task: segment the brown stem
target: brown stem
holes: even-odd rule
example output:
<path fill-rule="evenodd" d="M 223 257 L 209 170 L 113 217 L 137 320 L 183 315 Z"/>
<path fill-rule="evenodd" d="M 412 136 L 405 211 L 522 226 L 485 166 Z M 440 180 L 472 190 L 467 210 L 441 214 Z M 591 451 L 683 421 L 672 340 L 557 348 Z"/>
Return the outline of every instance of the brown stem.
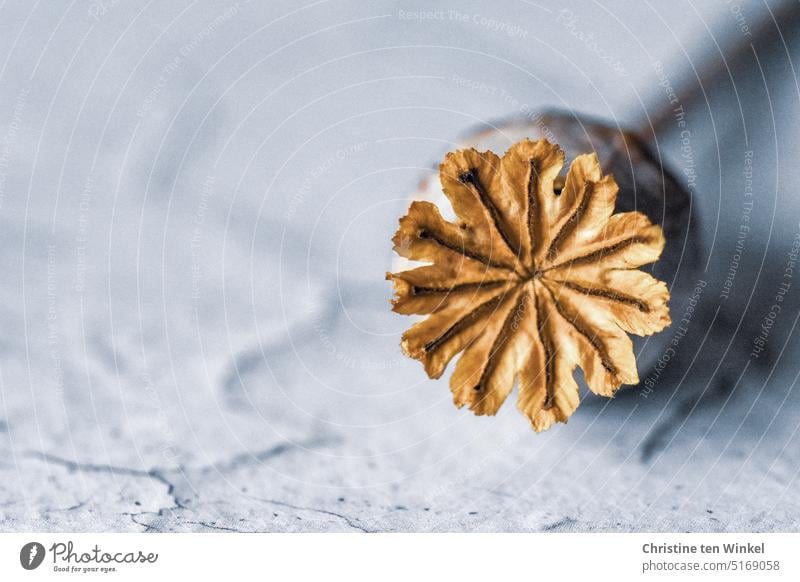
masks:
<path fill-rule="evenodd" d="M 800 4 L 795 0 L 784 0 L 771 14 L 765 10 L 761 18 L 752 28 L 751 34 L 747 35 L 738 30 L 734 34 L 739 38 L 734 42 L 729 42 L 717 51 L 699 58 L 700 65 L 687 68 L 686 73 L 673 86 L 678 103 L 686 110 L 697 100 L 701 98 L 708 100 L 707 89 L 713 90 L 719 77 L 727 76 L 745 60 L 751 58 L 755 45 L 772 41 L 775 49 L 782 49 L 782 44 L 776 34 L 779 25 L 784 37 L 788 37 L 800 24 Z M 647 139 L 668 130 L 674 122 L 675 109 L 677 104 L 666 99 L 663 87 L 656 85 L 653 97 L 646 102 L 659 104 L 652 113 L 648 112 L 638 124 L 640 134 Z"/>

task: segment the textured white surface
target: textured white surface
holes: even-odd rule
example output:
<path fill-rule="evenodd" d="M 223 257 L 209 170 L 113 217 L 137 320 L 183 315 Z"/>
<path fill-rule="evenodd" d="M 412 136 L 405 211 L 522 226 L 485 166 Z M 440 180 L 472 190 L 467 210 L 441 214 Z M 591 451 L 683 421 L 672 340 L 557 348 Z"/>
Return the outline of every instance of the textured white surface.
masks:
<path fill-rule="evenodd" d="M 452 407 L 446 380 L 432 381 L 398 349 L 399 334 L 410 322 L 388 310 L 389 239 L 421 174 L 473 125 L 544 106 L 572 108 L 629 124 L 665 101 L 652 61 L 660 60 L 675 83 L 689 62 L 740 34 L 727 4 L 707 2 L 660 8 L 637 2 L 572 3 L 563 10 L 528 2 L 460 3 L 459 16 L 423 21 L 406 16 L 429 3 L 287 2 L 55 3 L 7 2 L 0 7 L 0 238 L 0 529 L 4 531 L 390 531 L 797 530 L 798 509 L 798 347 L 790 332 L 796 322 L 798 283 L 769 332 L 769 351 L 756 360 L 747 355 L 781 280 L 798 219 L 798 93 L 786 54 L 743 65 L 733 83 L 724 80 L 690 114 L 693 154 L 699 160 L 697 200 L 707 237 L 708 287 L 675 358 L 649 398 L 634 389 L 608 402 L 589 396 L 569 424 L 536 436 L 509 401 L 496 418 L 478 418 Z M 757 184 L 752 226 L 730 300 L 718 299 L 741 226 L 744 154 L 753 149 Z M 684 162 L 680 132 L 672 130 L 658 146 L 680 172 Z M 766 14 L 762 3 L 743 6 L 750 23 Z M 606 66 L 603 56 L 619 60 L 625 75 Z"/>

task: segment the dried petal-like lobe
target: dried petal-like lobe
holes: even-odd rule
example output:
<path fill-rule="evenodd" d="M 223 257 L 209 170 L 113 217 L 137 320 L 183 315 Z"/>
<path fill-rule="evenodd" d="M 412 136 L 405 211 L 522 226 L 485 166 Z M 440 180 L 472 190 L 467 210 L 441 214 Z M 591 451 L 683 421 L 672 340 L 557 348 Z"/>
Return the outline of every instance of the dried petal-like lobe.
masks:
<path fill-rule="evenodd" d="M 472 296 L 484 289 L 490 289 L 508 285 L 508 278 L 491 269 L 476 265 L 469 260 L 460 265 L 450 262 L 425 266 L 393 274 L 387 274 L 387 278 L 394 283 L 395 297 L 392 302 L 394 312 L 406 314 L 429 314 L 450 305 L 454 299 L 465 294 Z"/>
<path fill-rule="evenodd" d="M 594 302 L 590 309 L 606 310 L 610 312 L 616 324 L 626 332 L 641 336 L 647 336 L 661 331 L 671 323 L 668 305 L 669 293 L 665 283 L 656 279 L 647 273 L 637 270 L 615 270 L 599 272 L 592 266 L 576 267 L 571 271 L 569 279 L 561 280 L 555 279 L 554 282 L 559 285 L 564 293 L 576 293 Z"/>
<path fill-rule="evenodd" d="M 440 377 L 451 359 L 462 352 L 450 381 L 455 403 L 481 415 L 495 415 L 518 379 L 518 406 L 538 432 L 557 422 L 566 422 L 580 402 L 574 371 L 579 366 L 591 391 L 609 397 L 622 385 L 639 382 L 630 334 L 650 335 L 670 324 L 667 285 L 634 268 L 657 260 L 664 246 L 663 232 L 639 212 L 612 215 L 618 188 L 612 176 L 603 176 L 596 155 L 579 155 L 571 165 L 560 195 L 554 193 L 553 184 L 563 164 L 564 152 L 549 142 L 524 140 L 510 148 L 501 161 L 493 154 L 467 150 L 449 153 L 440 169 L 442 185 L 458 217 L 458 225 L 444 220 L 434 204 L 413 202 L 394 237 L 395 251 L 407 258 L 431 264 L 386 276 L 394 283 L 393 309 L 399 313 L 429 315 L 402 335 L 402 348 L 409 356 L 421 360 L 429 377 Z"/>
<path fill-rule="evenodd" d="M 520 373 L 518 408 L 528 417 L 537 432 L 548 429 L 554 422 L 566 422 L 579 404 L 579 392 L 573 373 L 579 361 L 579 355 L 566 327 L 556 311 L 556 307 L 550 295 L 538 284 L 535 295 L 536 305 L 535 316 L 538 339 Z"/>
<path fill-rule="evenodd" d="M 422 361 L 429 377 L 436 378 L 441 376 L 450 360 L 480 334 L 492 321 L 508 294 L 508 286 L 499 288 L 484 287 L 470 295 L 464 294 L 451 296 L 447 306 L 435 312 L 423 321 L 416 324 L 402 335 L 401 346 L 405 353 L 411 357 Z"/>
<path fill-rule="evenodd" d="M 464 352 L 457 365 L 451 380 L 451 388 L 453 392 L 455 404 L 460 407 L 466 404 L 476 415 L 495 415 L 512 389 L 516 376 L 526 359 L 531 343 L 534 339 L 527 324 L 531 311 L 534 307 L 531 302 L 531 285 L 524 285 L 507 300 L 503 310 L 496 315 L 495 320 Z"/>
<path fill-rule="evenodd" d="M 623 383 L 634 384 L 639 382 L 631 340 L 615 323 L 612 314 L 606 310 L 596 310 L 583 296 L 560 292 L 559 288 L 553 288 L 553 282 L 544 282 L 543 286 L 549 293 L 556 311 L 568 328 L 568 335 L 578 356 L 578 364 L 582 369 L 588 385 L 593 392 L 605 396 L 611 396 Z"/>
<path fill-rule="evenodd" d="M 564 153 L 559 147 L 544 140 L 536 141 L 524 140 L 512 146 L 503 157 L 502 162 L 503 186 L 509 197 L 517 201 L 521 209 L 523 246 L 522 258 L 526 264 L 538 263 L 550 240 L 552 227 L 551 218 L 556 200 L 553 187 L 553 183 L 564 164 Z"/>
<path fill-rule="evenodd" d="M 543 269 L 557 261 L 562 250 L 574 245 L 580 236 L 586 238 L 601 228 L 613 213 L 618 188 L 612 176 L 602 176 L 599 163 L 595 154 L 578 156 L 572 163 L 561 195 L 555 198 L 551 220 L 552 226 L 552 236 L 540 264 Z"/>
<path fill-rule="evenodd" d="M 450 152 L 440 167 L 440 178 L 444 193 L 450 201 L 456 214 L 462 225 L 472 238 L 498 260 L 507 264 L 519 264 L 520 244 L 518 229 L 520 209 L 516 200 L 505 195 L 501 189 L 500 168 L 500 160 L 493 152 L 480 153 L 473 149 Z"/>
<path fill-rule="evenodd" d="M 414 260 L 432 262 L 438 264 L 458 264 L 468 261 L 476 262 L 486 267 L 510 270 L 514 269 L 514 258 L 500 257 L 491 247 L 485 244 L 483 235 L 478 231 L 471 229 L 464 229 L 444 220 L 436 206 L 428 202 L 414 201 L 409 208 L 408 214 L 400 220 L 400 227 L 393 238 L 394 250 L 401 256 Z"/>
<path fill-rule="evenodd" d="M 661 228 L 652 224 L 646 216 L 637 211 L 613 215 L 597 233 L 585 239 L 581 237 L 571 247 L 564 249 L 547 269 L 559 270 L 562 274 L 576 267 L 592 265 L 598 272 L 613 269 L 626 269 L 635 268 L 657 260 L 663 249 L 665 242 Z"/>

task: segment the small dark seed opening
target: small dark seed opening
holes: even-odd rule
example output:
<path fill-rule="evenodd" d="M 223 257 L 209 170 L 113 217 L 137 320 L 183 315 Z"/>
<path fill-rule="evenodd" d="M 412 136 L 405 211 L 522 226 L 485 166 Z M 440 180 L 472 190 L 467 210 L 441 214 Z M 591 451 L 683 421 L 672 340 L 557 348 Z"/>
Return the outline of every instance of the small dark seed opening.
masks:
<path fill-rule="evenodd" d="M 476 177 L 473 168 L 460 174 L 458 178 L 460 183 L 466 184 L 475 183 Z"/>
<path fill-rule="evenodd" d="M 562 175 L 555 178 L 553 186 L 555 195 L 560 195 L 564 189 L 565 183 L 565 179 Z"/>

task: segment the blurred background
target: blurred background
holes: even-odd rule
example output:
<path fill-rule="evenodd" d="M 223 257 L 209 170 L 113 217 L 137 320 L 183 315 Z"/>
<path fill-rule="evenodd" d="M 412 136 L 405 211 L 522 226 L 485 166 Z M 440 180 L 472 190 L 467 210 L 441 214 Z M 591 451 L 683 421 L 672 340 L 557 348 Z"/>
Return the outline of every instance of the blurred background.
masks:
<path fill-rule="evenodd" d="M 800 84 L 797 73 L 799 4 L 756 0 L 649 2 L 590 0 L 552 3 L 511 0 L 434 5 L 414 1 L 128 2 L 117 0 L 42 2 L 7 0 L 0 5 L 0 514 L 1 531 L 797 531 L 800 404 L 797 395 L 800 220 Z M 494 419 L 454 409 L 446 380 L 429 381 L 418 363 L 402 356 L 398 339 L 411 320 L 390 312 L 391 235 L 429 169 L 470 132 L 553 108 L 602 120 L 612 127 L 637 129 L 691 197 L 693 259 L 682 264 L 690 290 L 671 302 L 674 325 L 660 336 L 658 368 L 639 372 L 645 382 L 610 400 L 588 396 L 568 423 L 536 435 L 510 399 Z"/>

